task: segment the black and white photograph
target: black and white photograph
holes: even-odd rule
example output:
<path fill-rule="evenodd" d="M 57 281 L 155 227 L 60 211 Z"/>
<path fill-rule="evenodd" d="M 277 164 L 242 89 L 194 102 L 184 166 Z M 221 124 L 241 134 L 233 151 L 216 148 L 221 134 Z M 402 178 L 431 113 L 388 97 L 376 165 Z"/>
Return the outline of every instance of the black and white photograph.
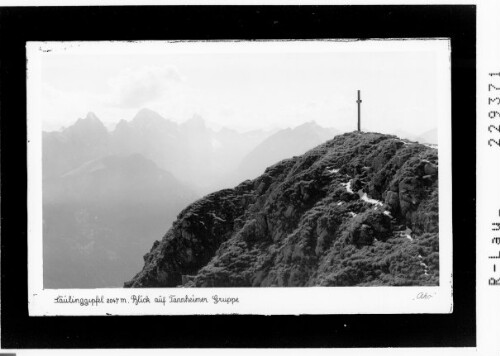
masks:
<path fill-rule="evenodd" d="M 488 355 L 498 350 L 499 234 L 498 180 L 500 77 L 496 0 L 420 4 L 398 1 L 274 1 L 264 4 L 250 1 L 208 1 L 202 4 L 160 0 L 121 3 L 72 0 L 22 3 L 0 0 L 1 247 L 0 350 L 14 354 L 149 354 L 258 353 L 330 353 L 367 355 L 409 353 Z"/>
<path fill-rule="evenodd" d="M 34 80 L 32 126 L 41 131 L 40 150 L 32 158 L 41 158 L 41 233 L 43 269 L 43 289 L 162 288 L 367 287 L 450 286 L 450 232 L 446 230 L 449 202 L 444 182 L 448 179 L 447 134 L 438 130 L 449 124 L 449 42 L 445 39 L 394 40 L 362 41 L 211 41 L 104 43 L 30 43 L 34 62 L 27 75 Z M 187 293 L 180 301 L 198 298 Z"/>

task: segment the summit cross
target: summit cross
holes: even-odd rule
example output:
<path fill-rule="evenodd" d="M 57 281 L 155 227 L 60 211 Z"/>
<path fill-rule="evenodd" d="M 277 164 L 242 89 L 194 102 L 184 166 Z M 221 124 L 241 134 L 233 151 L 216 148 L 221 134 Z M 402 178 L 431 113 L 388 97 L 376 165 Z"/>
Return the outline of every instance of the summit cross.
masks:
<path fill-rule="evenodd" d="M 362 131 L 361 130 L 361 118 L 360 120 L 361 103 L 362 101 L 360 95 L 360 90 L 357 91 L 358 97 L 357 101 L 358 107 L 358 132 Z"/>

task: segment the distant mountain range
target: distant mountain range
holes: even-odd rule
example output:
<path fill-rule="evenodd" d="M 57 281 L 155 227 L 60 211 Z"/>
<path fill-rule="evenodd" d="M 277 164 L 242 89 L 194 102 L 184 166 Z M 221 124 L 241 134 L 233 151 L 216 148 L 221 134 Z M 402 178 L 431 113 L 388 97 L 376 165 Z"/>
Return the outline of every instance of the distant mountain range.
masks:
<path fill-rule="evenodd" d="M 121 120 L 110 133 L 94 113 L 90 113 L 83 119 L 78 119 L 75 124 L 60 131 L 43 133 L 43 178 L 56 177 L 69 171 L 88 161 L 108 155 L 125 155 L 137 153 L 153 161 L 161 168 L 170 172 L 178 179 L 190 185 L 201 194 L 237 184 L 242 179 L 253 178 L 269 165 L 282 159 L 303 153 L 339 133 L 337 130 L 322 127 L 313 122 L 306 123 L 293 129 L 287 128 L 276 132 L 257 130 L 242 133 L 226 128 L 216 131 L 208 128 L 201 116 L 195 116 L 181 124 L 171 121 L 148 109 L 141 109 L 131 121 Z"/>
<path fill-rule="evenodd" d="M 303 154 L 314 147 L 332 138 L 340 132 L 330 128 L 324 128 L 313 122 L 309 122 L 292 129 L 288 128 L 280 131 L 271 136 L 266 139 L 244 157 L 238 168 L 238 176 L 240 180 L 257 178 L 257 176 L 262 174 L 267 167 L 284 159 Z"/>
<path fill-rule="evenodd" d="M 284 158 L 296 155 L 332 137 L 336 131 L 323 128 L 314 123 L 308 123 L 293 129 L 286 129 L 275 133 L 259 130 L 242 133 L 225 128 L 215 131 L 207 127 L 202 117 L 196 116 L 180 125 L 148 109 L 142 109 L 129 121 L 121 120 L 112 131 L 108 130 L 93 112 L 68 127 L 56 132 L 43 132 L 42 153 L 43 160 L 44 284 L 45 288 L 88 288 L 121 286 L 124 280 L 140 267 L 143 253 L 156 237 L 168 228 L 179 212 L 198 197 L 212 191 L 233 186 L 243 180 L 251 178 L 261 173 L 265 167 Z"/>

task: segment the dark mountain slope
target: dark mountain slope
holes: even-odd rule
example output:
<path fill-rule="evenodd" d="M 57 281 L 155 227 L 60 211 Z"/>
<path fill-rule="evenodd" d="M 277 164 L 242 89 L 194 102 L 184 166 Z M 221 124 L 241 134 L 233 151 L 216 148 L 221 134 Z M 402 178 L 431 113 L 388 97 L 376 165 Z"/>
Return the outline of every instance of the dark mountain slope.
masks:
<path fill-rule="evenodd" d="M 235 188 L 220 191 L 207 196 L 184 209 L 161 241 L 156 241 L 149 253 L 145 255 L 143 269 L 125 287 L 171 287 L 180 285 L 193 287 L 266 286 L 312 286 L 393 285 L 437 285 L 439 280 L 438 237 L 438 173 L 437 150 L 420 144 L 400 140 L 396 137 L 381 134 L 353 132 L 336 137 L 301 156 L 282 161 L 270 167 L 257 179 L 244 182 Z"/>

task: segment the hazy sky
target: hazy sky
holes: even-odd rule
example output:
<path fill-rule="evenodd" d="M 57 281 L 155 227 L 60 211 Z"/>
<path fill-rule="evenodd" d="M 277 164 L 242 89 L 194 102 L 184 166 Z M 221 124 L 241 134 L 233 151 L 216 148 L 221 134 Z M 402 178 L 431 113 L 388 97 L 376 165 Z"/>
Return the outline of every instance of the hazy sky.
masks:
<path fill-rule="evenodd" d="M 356 129 L 356 91 L 360 88 L 362 95 L 362 126 L 375 131 L 388 132 L 400 130 L 418 134 L 435 127 L 443 106 L 450 105 L 445 94 L 449 87 L 448 42 L 441 40 L 427 41 L 365 41 L 335 42 L 331 41 L 301 42 L 149 42 L 127 43 L 112 42 L 90 43 L 38 43 L 35 57 L 27 59 L 37 61 L 37 89 L 40 96 L 40 115 L 45 130 L 55 130 L 69 125 L 92 110 L 110 128 L 121 119 L 130 120 L 140 108 L 147 107 L 174 121 L 183 122 L 198 113 L 214 127 L 226 126 L 240 130 L 294 126 L 313 119 L 322 126 L 350 130 Z"/>

